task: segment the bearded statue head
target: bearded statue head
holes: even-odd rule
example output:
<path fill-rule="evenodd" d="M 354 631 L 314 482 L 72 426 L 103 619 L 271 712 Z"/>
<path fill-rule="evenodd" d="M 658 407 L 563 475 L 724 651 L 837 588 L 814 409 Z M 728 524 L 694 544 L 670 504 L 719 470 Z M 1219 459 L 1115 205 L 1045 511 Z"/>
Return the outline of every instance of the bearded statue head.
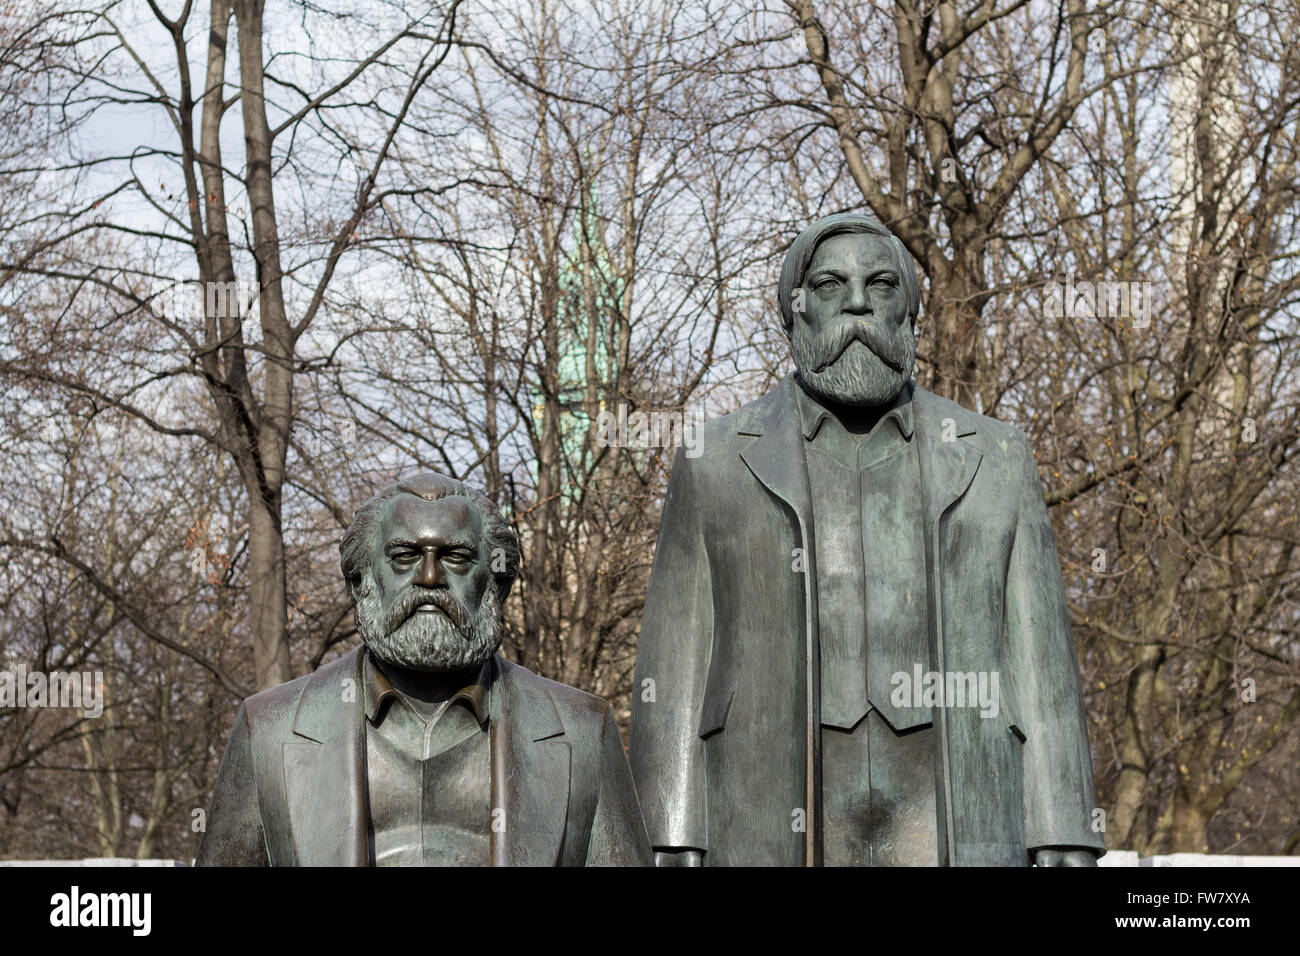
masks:
<path fill-rule="evenodd" d="M 357 628 L 364 643 L 383 662 L 420 671 L 454 671 L 480 664 L 496 653 L 502 634 L 501 608 L 518 572 L 519 550 L 516 535 L 489 499 L 453 478 L 429 472 L 388 486 L 360 507 L 340 546 L 342 570 L 354 605 Z"/>
<path fill-rule="evenodd" d="M 915 361 L 915 321 L 919 311 L 919 290 L 913 262 L 899 239 L 878 221 L 860 214 L 839 214 L 822 218 L 805 229 L 794 241 L 784 261 L 778 287 L 784 332 L 789 339 L 799 378 L 810 391 L 829 402 L 866 408 L 891 402 L 911 378 Z"/>

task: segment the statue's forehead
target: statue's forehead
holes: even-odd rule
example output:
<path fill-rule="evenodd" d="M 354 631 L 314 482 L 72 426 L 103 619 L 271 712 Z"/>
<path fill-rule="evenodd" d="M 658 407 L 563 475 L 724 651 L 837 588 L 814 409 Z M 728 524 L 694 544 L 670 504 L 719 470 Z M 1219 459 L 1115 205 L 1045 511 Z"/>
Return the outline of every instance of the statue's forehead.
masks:
<path fill-rule="evenodd" d="M 806 272 L 811 273 L 816 269 L 828 267 L 833 264 L 841 265 L 850 264 L 874 268 L 884 265 L 895 266 L 895 256 L 891 241 L 886 237 L 871 233 L 845 233 L 829 237 L 817 245 Z"/>
<path fill-rule="evenodd" d="M 482 525 L 482 517 L 476 505 L 464 496 L 454 495 L 430 501 L 411 494 L 399 494 L 386 503 L 380 525 L 380 533 L 384 540 L 403 538 L 413 540 L 443 541 L 479 535 Z"/>

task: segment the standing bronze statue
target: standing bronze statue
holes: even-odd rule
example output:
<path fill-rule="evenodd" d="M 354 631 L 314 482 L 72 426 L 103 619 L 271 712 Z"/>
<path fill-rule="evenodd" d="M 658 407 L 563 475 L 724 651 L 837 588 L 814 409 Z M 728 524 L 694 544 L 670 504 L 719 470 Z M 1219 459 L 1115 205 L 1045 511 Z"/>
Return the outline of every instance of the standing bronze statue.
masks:
<path fill-rule="evenodd" d="M 919 388 L 912 381 L 919 291 L 912 262 L 898 238 L 869 217 L 846 214 L 823 218 L 799 234 L 785 258 L 779 285 L 780 312 L 797 371 L 760 399 L 704 426 L 694 459 L 678 453 L 670 479 L 642 627 L 634 688 L 630 757 L 652 843 L 659 865 L 1093 865 L 1105 848 L 1099 830 L 1079 678 L 1053 536 L 1031 447 L 1021 432 Z"/>
<path fill-rule="evenodd" d="M 534 675 L 499 656 L 502 604 L 513 583 L 520 557 L 515 535 L 489 499 L 446 476 L 427 474 L 386 487 L 359 510 L 341 545 L 341 562 L 364 645 L 309 675 L 252 696 L 239 710 L 215 788 L 197 865 L 650 865 L 652 857 L 619 733 L 607 704 L 597 697 Z"/>

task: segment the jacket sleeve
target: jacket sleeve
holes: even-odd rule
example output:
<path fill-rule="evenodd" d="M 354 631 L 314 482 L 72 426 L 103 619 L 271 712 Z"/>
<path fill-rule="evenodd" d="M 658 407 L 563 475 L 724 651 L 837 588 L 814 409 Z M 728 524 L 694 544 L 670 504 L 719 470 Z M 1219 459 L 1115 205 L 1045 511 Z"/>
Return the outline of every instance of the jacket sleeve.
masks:
<path fill-rule="evenodd" d="M 1016 437 L 1023 458 L 1018 520 L 1007 577 L 1006 625 L 1012 684 L 1016 694 L 1023 734 L 1023 792 L 1026 850 L 1049 846 L 1082 847 L 1105 853 L 1103 835 L 1093 829 L 1096 800 L 1080 680 L 1057 551 L 1032 449 L 1022 435 Z"/>
<path fill-rule="evenodd" d="M 219 771 L 195 865 L 200 866 L 268 866 L 269 862 L 259 808 L 246 706 L 241 703 Z"/>
<path fill-rule="evenodd" d="M 599 795 L 591 832 L 586 866 L 652 866 L 653 859 L 626 754 L 611 710 L 605 706 L 601 736 Z"/>
<path fill-rule="evenodd" d="M 632 693 L 631 765 L 652 846 L 657 850 L 675 848 L 708 849 L 704 747 L 699 728 L 713 634 L 712 584 L 702 525 L 703 503 L 698 499 L 690 461 L 679 448 L 669 482 L 642 621 Z"/>

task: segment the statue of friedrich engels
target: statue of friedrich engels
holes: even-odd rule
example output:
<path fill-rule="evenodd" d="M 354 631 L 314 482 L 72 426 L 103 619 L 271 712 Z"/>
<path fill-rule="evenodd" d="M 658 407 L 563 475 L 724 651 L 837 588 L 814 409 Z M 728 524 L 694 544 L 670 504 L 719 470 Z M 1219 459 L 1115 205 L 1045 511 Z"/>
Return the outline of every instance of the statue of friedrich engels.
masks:
<path fill-rule="evenodd" d="M 919 388 L 912 380 L 919 292 L 912 259 L 890 230 L 867 216 L 840 213 L 815 222 L 797 237 L 784 260 L 778 289 L 782 323 L 797 368 L 765 396 L 703 427 L 698 458 L 678 453 L 670 479 L 641 631 L 634 687 L 630 759 L 652 845 L 659 865 L 1093 865 L 1106 848 L 1100 835 L 1081 691 L 1057 553 L 1031 446 L 1021 432 Z M 979 700 L 965 700 L 952 688 L 977 687 Z"/>

